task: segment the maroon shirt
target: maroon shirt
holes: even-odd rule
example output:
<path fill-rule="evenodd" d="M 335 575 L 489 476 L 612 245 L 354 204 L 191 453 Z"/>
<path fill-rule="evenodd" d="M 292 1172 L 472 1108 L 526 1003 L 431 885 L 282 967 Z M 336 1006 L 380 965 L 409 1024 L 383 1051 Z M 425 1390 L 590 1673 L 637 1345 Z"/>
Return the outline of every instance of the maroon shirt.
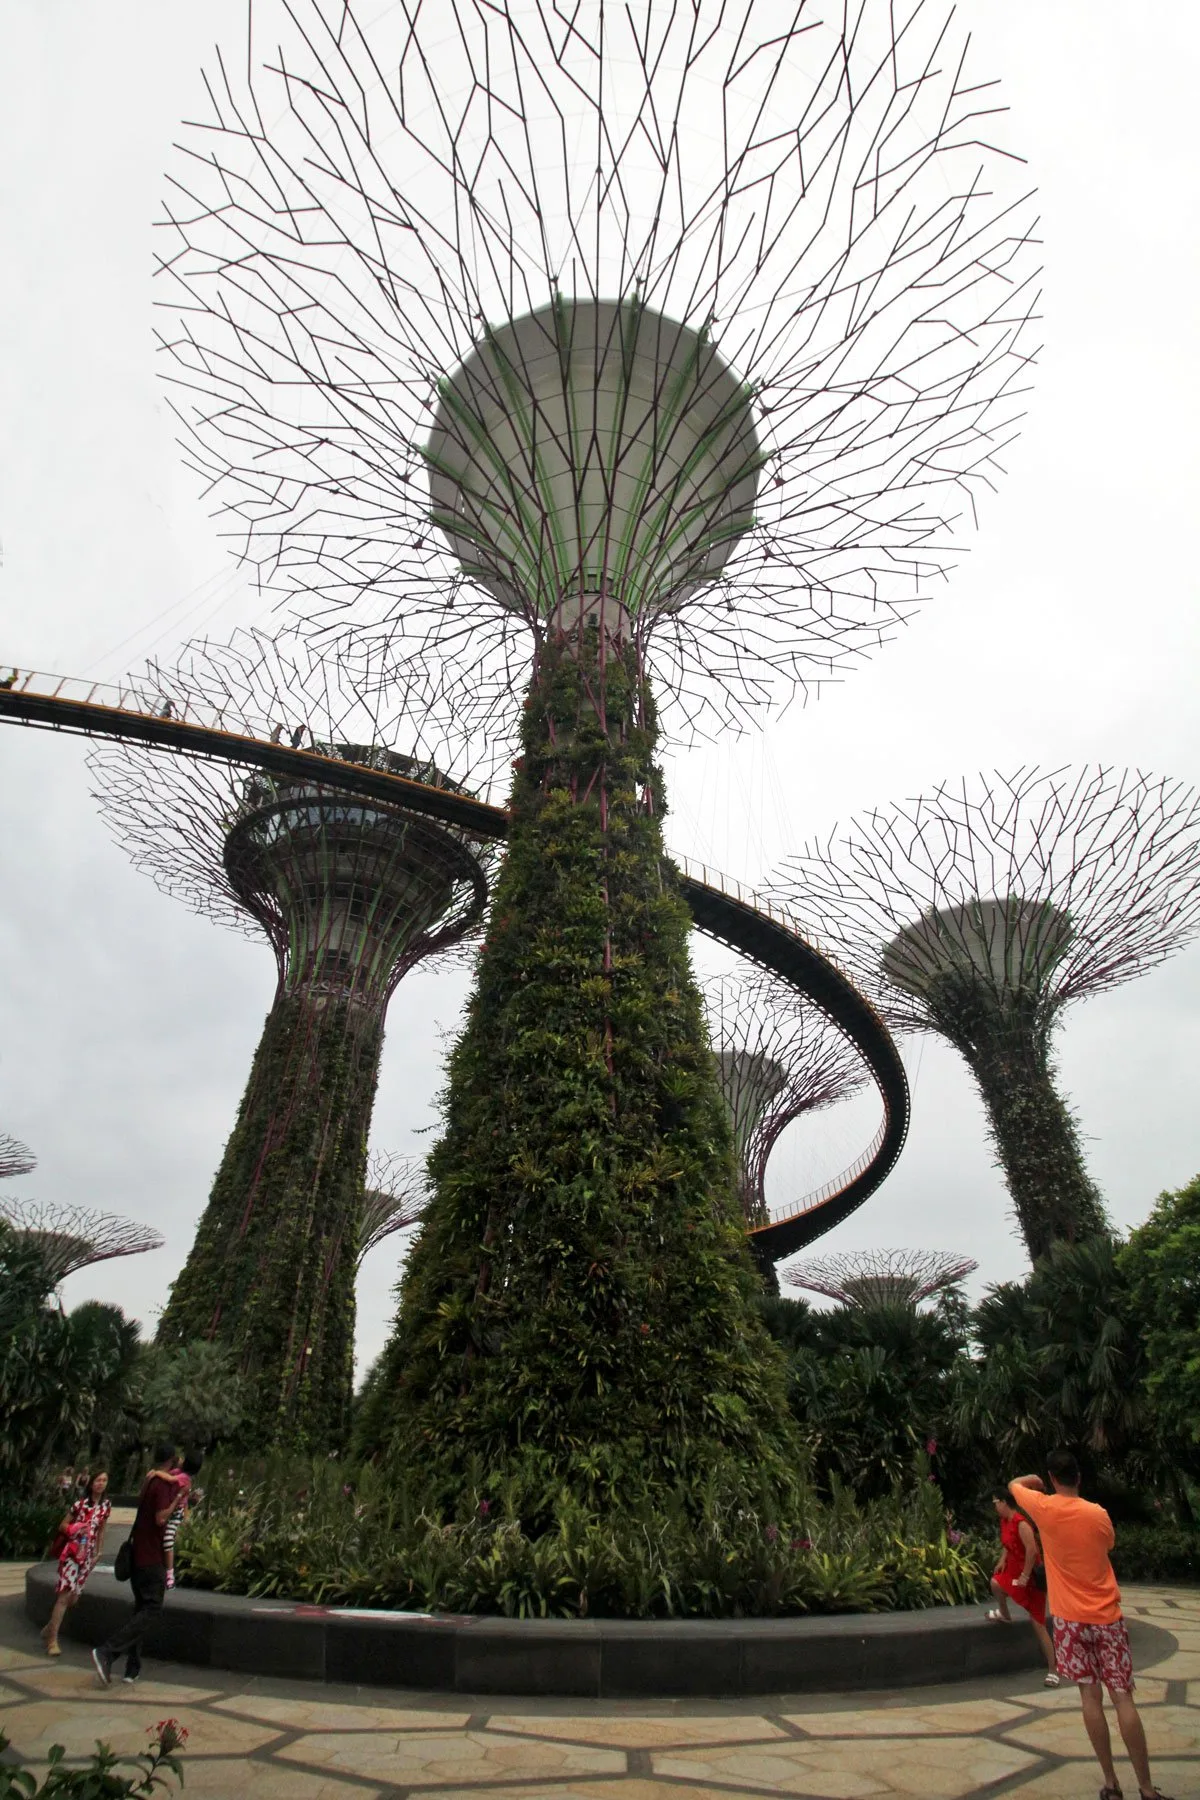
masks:
<path fill-rule="evenodd" d="M 165 1566 L 163 1539 L 166 1521 L 159 1523 L 156 1516 L 175 1501 L 180 1491 L 175 1481 L 156 1475 L 150 1475 L 144 1485 L 140 1496 L 131 1537 L 133 1567 Z"/>

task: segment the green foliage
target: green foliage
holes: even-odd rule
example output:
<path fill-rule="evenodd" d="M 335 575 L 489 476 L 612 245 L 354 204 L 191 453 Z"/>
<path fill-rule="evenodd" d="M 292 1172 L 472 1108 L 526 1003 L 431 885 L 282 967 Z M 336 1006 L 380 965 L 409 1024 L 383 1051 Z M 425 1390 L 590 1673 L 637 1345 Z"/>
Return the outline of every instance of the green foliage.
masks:
<path fill-rule="evenodd" d="M 1152 1524 L 1124 1523 L 1119 1527 L 1112 1559 L 1118 1578 L 1124 1582 L 1175 1583 L 1200 1584 L 1200 1533 L 1195 1528 L 1167 1523 Z"/>
<path fill-rule="evenodd" d="M 974 1600 L 986 1584 L 969 1545 L 949 1541 L 936 1490 L 859 1506 L 845 1488 L 823 1501 L 805 1481 L 794 1486 L 787 1520 L 762 1515 L 710 1482 L 701 1492 L 671 1494 L 658 1508 L 597 1515 L 562 1490 L 541 1533 L 527 1533 L 503 1497 L 478 1496 L 456 1521 L 431 1516 L 369 1466 L 347 1482 L 341 1472 L 321 1463 L 300 1475 L 269 1467 L 257 1481 L 210 1491 L 203 1513 L 187 1522 L 176 1545 L 180 1579 L 190 1585 L 315 1602 L 533 1617 L 717 1617 L 910 1608 Z"/>
<path fill-rule="evenodd" d="M 230 1347 L 245 1381 L 245 1412 L 256 1440 L 324 1450 L 343 1444 L 349 1425 L 359 1215 L 382 1036 L 379 1014 L 371 1006 L 283 993 L 268 1016 L 243 1100 L 188 1261 L 173 1287 L 157 1336 L 161 1344 L 174 1347 L 204 1338 Z"/>
<path fill-rule="evenodd" d="M 0 1494 L 0 1561 L 31 1559 L 40 1559 L 65 1510 L 61 1501 L 48 1501 L 34 1497 L 22 1497 L 6 1492 Z"/>
<path fill-rule="evenodd" d="M 0 1223 L 0 1483 L 0 1491 L 15 1496 L 35 1493 L 44 1468 L 58 1456 L 82 1454 L 89 1458 L 115 1446 L 127 1428 L 136 1388 L 139 1328 L 115 1308 L 89 1303 L 65 1315 L 53 1301 L 53 1281 L 35 1244 Z"/>
<path fill-rule="evenodd" d="M 429 1162 L 433 1194 L 409 1261 L 384 1366 L 362 1411 L 355 1443 L 365 1452 L 382 1451 L 399 1479 L 419 1484 L 432 1515 L 456 1514 L 471 1485 L 516 1492 L 523 1525 L 539 1537 L 565 1489 L 587 1511 L 628 1514 L 712 1479 L 754 1508 L 785 1489 L 799 1450 L 788 1422 L 781 1364 L 762 1325 L 736 1197 L 730 1138 L 688 955 L 689 916 L 663 852 L 653 710 L 630 651 L 600 667 L 595 627 L 584 644 L 543 646 L 525 714 L 524 751 L 513 787 L 508 855 L 496 891 L 465 1030 L 450 1060 L 443 1135 Z"/>
<path fill-rule="evenodd" d="M 47 1774 L 41 1782 L 32 1771 L 7 1765 L 0 1766 L 0 1800 L 116 1800 L 120 1797 L 152 1794 L 171 1785 L 169 1777 L 183 1785 L 183 1770 L 177 1753 L 185 1744 L 188 1733 L 174 1719 L 161 1721 L 150 1729 L 151 1744 L 147 1752 L 135 1758 L 118 1758 L 105 1743 L 97 1740 L 94 1754 L 80 1767 L 66 1767 L 64 1745 L 50 1745 Z M 9 1740 L 0 1729 L 0 1756 L 8 1748 Z M 117 1773 L 122 1764 L 134 1771 L 128 1776 Z"/>
<path fill-rule="evenodd" d="M 153 1346 L 146 1353 L 142 1401 L 144 1441 L 164 1438 L 196 1449 L 209 1449 L 216 1443 L 234 1440 L 246 1419 L 245 1385 L 237 1369 L 235 1353 L 228 1345 L 200 1340 L 173 1347 Z"/>
<path fill-rule="evenodd" d="M 1118 1262 L 1144 1339 L 1148 1365 L 1147 1384 L 1165 1428 L 1180 1439 L 1200 1447 L 1200 1180 L 1200 1175 L 1178 1192 L 1161 1194 L 1145 1224 L 1133 1232 Z"/>

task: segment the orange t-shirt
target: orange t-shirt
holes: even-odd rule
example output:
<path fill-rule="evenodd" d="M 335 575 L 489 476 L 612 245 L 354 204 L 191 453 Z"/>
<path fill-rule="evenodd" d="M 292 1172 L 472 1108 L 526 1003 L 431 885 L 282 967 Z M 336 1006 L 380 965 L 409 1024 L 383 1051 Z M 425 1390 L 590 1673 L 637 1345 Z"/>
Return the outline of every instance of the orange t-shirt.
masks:
<path fill-rule="evenodd" d="M 1108 1555 L 1116 1540 L 1111 1520 L 1105 1508 L 1079 1497 L 1039 1491 L 1011 1484 L 1009 1490 L 1013 1503 L 1029 1517 L 1040 1535 L 1046 1571 L 1048 1610 L 1060 1619 L 1091 1624 L 1109 1623 L 1121 1618 L 1120 1590 Z"/>

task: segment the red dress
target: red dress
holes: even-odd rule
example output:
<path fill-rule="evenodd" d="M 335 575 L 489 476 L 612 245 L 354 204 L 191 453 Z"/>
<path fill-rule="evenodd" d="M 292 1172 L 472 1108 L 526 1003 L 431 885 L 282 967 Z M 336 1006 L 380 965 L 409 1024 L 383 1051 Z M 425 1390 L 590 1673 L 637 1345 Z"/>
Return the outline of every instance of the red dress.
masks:
<path fill-rule="evenodd" d="M 1020 1536 L 1020 1526 L 1024 1522 L 1018 1514 L 1014 1514 L 1000 1521 L 1000 1536 L 1006 1559 L 993 1579 L 1009 1598 L 1029 1613 L 1034 1622 L 1044 1625 L 1046 1614 L 1046 1595 L 1044 1589 L 1033 1586 L 1033 1571 L 1042 1566 L 1040 1549 L 1036 1551 L 1030 1579 L 1024 1586 L 1013 1585 L 1025 1566 L 1026 1552 Z"/>

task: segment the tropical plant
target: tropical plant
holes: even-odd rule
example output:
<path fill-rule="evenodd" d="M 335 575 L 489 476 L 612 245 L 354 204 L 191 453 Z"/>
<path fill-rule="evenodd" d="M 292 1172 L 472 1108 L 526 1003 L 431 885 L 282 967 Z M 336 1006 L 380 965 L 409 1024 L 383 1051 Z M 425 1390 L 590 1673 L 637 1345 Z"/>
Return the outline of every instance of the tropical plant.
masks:
<path fill-rule="evenodd" d="M 165 1438 L 200 1449 L 210 1449 L 215 1443 L 234 1439 L 247 1421 L 246 1391 L 237 1367 L 233 1350 L 224 1344 L 199 1339 L 173 1348 L 158 1345 L 147 1348 L 142 1393 L 143 1431 L 145 1439 Z"/>
<path fill-rule="evenodd" d="M 146 1752 L 135 1758 L 118 1758 L 105 1743 L 97 1740 L 94 1753 L 83 1766 L 66 1768 L 64 1745 L 52 1744 L 47 1754 L 48 1770 L 42 1780 L 31 1770 L 4 1765 L 0 1767 L 0 1800 L 116 1800 L 124 1796 L 147 1795 L 170 1786 L 169 1776 L 183 1786 L 183 1773 L 178 1754 L 185 1746 L 189 1732 L 176 1719 L 166 1719 L 149 1728 L 150 1746 Z M 0 1756 L 8 1747 L 9 1739 L 0 1729 Z M 117 1773 L 122 1763 L 135 1772 L 127 1776 Z"/>
<path fill-rule="evenodd" d="M 1117 1259 L 1144 1340 L 1147 1366 L 1146 1381 L 1164 1428 L 1181 1440 L 1200 1448 L 1200 1174 L 1179 1191 L 1160 1194 L 1147 1221 L 1133 1232 Z"/>

